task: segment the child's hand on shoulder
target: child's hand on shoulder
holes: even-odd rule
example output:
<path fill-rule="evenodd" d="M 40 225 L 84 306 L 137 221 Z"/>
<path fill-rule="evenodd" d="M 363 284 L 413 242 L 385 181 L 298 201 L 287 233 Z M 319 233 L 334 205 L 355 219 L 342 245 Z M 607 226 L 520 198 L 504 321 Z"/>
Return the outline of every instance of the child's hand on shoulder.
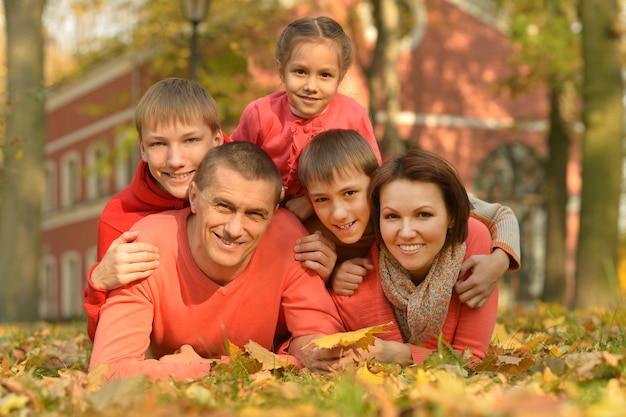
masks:
<path fill-rule="evenodd" d="M 294 248 L 295 253 L 295 259 L 301 261 L 304 267 L 312 270 L 318 273 L 322 279 L 326 282 L 329 278 L 335 266 L 337 258 L 335 243 L 330 240 L 317 230 L 315 233 L 296 240 Z"/>
<path fill-rule="evenodd" d="M 333 275 L 332 286 L 333 290 L 337 295 L 350 296 L 354 294 L 363 280 L 368 271 L 373 269 L 375 267 L 368 258 L 353 258 L 342 263 L 336 270 Z"/>
<path fill-rule="evenodd" d="M 309 200 L 306 196 L 299 196 L 301 197 L 296 197 L 289 200 L 285 203 L 285 207 L 299 218 L 302 223 L 309 218 L 313 213 L 313 208 Z"/>

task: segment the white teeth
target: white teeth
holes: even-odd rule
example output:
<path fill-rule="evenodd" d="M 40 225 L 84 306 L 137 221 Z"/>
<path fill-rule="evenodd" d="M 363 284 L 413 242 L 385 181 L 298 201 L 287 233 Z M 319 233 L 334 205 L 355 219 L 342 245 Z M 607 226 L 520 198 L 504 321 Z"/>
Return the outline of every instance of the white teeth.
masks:
<path fill-rule="evenodd" d="M 236 245 L 236 242 L 235 242 L 228 240 L 223 239 L 225 238 L 220 238 L 220 239 L 224 244 L 228 246 L 232 246 Z"/>
<path fill-rule="evenodd" d="M 352 222 L 348 224 L 341 226 L 343 225 L 337 225 L 336 227 L 340 229 L 345 230 L 349 229 L 354 223 L 355 222 Z"/>
<path fill-rule="evenodd" d="M 186 173 L 184 174 L 177 175 L 171 174 L 169 174 L 171 178 L 176 179 L 184 178 L 188 176 L 190 174 Z"/>
<path fill-rule="evenodd" d="M 400 249 L 404 251 L 416 251 L 416 250 L 425 245 L 419 244 L 415 244 L 411 245 L 399 245 Z"/>

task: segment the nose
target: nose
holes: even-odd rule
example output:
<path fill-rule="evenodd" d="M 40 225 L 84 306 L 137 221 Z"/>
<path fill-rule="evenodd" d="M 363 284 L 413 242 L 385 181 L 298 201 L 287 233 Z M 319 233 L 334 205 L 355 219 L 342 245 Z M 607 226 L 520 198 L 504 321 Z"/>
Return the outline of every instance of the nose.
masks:
<path fill-rule="evenodd" d="M 307 77 L 304 87 L 304 90 L 307 91 L 312 92 L 316 91 L 316 84 L 314 78 L 315 77 Z"/>
<path fill-rule="evenodd" d="M 182 147 L 177 144 L 173 144 L 168 147 L 167 163 L 170 167 L 177 168 L 185 166 L 186 160 L 184 152 Z"/>
<path fill-rule="evenodd" d="M 238 213 L 233 213 L 225 224 L 224 226 L 225 238 L 234 240 L 241 236 L 243 228 L 242 214 Z"/>
<path fill-rule="evenodd" d="M 346 218 L 348 213 L 348 211 L 345 206 L 341 201 L 336 201 L 333 203 L 332 210 L 333 218 L 336 220 L 342 220 Z"/>
<path fill-rule="evenodd" d="M 413 223 L 411 219 L 405 218 L 403 219 L 402 219 L 399 232 L 399 236 L 403 238 L 404 239 L 409 239 L 415 237 L 416 233 L 416 230 Z"/>

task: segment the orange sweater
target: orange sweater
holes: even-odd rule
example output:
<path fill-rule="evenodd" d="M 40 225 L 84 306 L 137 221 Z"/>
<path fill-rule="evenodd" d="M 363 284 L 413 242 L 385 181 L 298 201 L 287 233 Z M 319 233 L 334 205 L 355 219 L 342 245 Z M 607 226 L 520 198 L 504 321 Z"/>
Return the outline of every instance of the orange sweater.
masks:
<path fill-rule="evenodd" d="M 191 210 L 183 209 L 149 216 L 135 224 L 132 230 L 140 230 L 140 239 L 158 246 L 161 264 L 150 277 L 139 283 L 111 291 L 100 313 L 90 365 L 90 370 L 102 363 L 109 363 L 108 377 L 128 377 L 145 373 L 153 379 L 173 378 L 177 379 L 198 378 L 207 374 L 210 366 L 206 361 L 195 363 L 165 363 L 145 357 L 149 347 L 155 359 L 174 352 L 183 344 L 190 344 L 197 353 L 206 358 L 219 358 L 227 353 L 227 340 L 241 347 L 252 340 L 269 349 L 279 346 L 290 338 L 311 334 L 330 334 L 342 331 L 343 327 L 335 307 L 323 283 L 316 274 L 305 269 L 292 257 L 294 241 L 306 233 L 296 216 L 283 209 L 279 209 L 246 268 L 234 281 L 224 286 L 217 285 L 200 270 L 194 261 L 188 244 L 186 221 Z"/>

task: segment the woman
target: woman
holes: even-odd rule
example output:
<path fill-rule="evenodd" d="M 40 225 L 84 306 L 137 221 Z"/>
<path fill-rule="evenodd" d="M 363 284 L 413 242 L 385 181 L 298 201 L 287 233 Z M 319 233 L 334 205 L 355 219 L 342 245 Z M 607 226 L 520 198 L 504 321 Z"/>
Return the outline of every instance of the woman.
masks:
<path fill-rule="evenodd" d="M 368 193 L 375 233 L 378 244 L 373 246 L 368 255 L 374 266 L 352 297 L 332 294 L 346 327 L 350 331 L 394 321 L 389 333 L 381 334 L 369 351 L 359 351 L 358 356 L 387 362 L 422 363 L 438 346 L 440 337 L 461 355 L 469 348 L 475 361 L 483 358 L 487 350 L 497 315 L 498 293 L 496 288 L 482 308 L 471 308 L 461 302 L 454 290 L 462 262 L 473 254 L 490 254 L 491 238 L 486 226 L 469 216 L 470 206 L 467 194 L 455 170 L 443 159 L 426 151 L 412 150 L 405 155 L 398 155 L 386 161 L 374 174 L 369 186 Z M 338 364 L 352 359 L 344 357 Z"/>

